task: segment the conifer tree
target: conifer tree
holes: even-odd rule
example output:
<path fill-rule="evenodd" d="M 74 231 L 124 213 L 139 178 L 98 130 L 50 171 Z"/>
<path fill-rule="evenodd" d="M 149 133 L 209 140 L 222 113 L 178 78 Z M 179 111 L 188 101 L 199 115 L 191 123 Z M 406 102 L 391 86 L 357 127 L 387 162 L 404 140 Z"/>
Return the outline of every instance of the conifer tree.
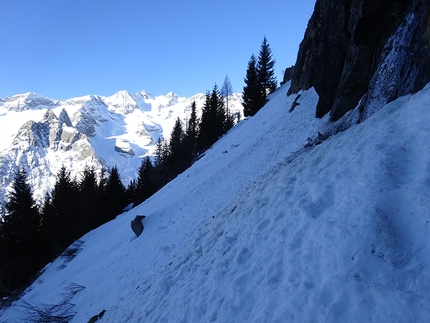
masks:
<path fill-rule="evenodd" d="M 255 115 L 258 111 L 264 104 L 264 100 L 262 92 L 259 81 L 256 58 L 254 54 L 252 54 L 250 60 L 249 60 L 245 78 L 244 79 L 245 85 L 243 89 L 243 99 L 244 117 Z"/>
<path fill-rule="evenodd" d="M 267 95 L 273 92 L 277 87 L 277 82 L 274 73 L 274 67 L 275 61 L 272 57 L 272 53 L 266 38 L 265 36 L 260 49 L 258 61 L 253 54 L 248 64 L 245 80 L 245 86 L 243 89 L 243 98 L 244 116 L 253 116 L 263 107 L 267 100 Z"/>
<path fill-rule="evenodd" d="M 219 137 L 220 137 L 226 132 L 225 130 L 226 112 L 225 108 L 224 103 L 219 90 L 217 84 L 215 84 L 211 95 L 211 103 L 212 107 L 215 111 L 215 137 L 213 143 L 217 141 Z"/>
<path fill-rule="evenodd" d="M 159 137 L 156 146 L 154 171 L 155 175 L 155 185 L 156 189 L 158 189 L 165 185 L 170 179 L 169 176 L 168 162 L 169 158 L 169 148 L 166 142 Z"/>
<path fill-rule="evenodd" d="M 155 173 L 154 168 L 148 156 L 146 156 L 142 161 L 138 171 L 138 176 L 137 180 L 135 184 L 134 201 L 135 204 L 140 204 L 156 192 L 156 181 L 154 177 Z"/>
<path fill-rule="evenodd" d="M 81 235 L 99 226 L 103 222 L 101 213 L 99 212 L 101 204 L 100 201 L 100 193 L 96 175 L 94 168 L 86 165 L 83 172 L 81 179 L 78 185 L 79 187 L 81 212 L 80 214 L 81 216 L 79 226 L 80 233 Z"/>
<path fill-rule="evenodd" d="M 80 227 L 80 198 L 78 186 L 71 178 L 69 172 L 64 165 L 63 165 L 58 172 L 56 182 L 52 191 L 51 203 L 53 212 L 52 227 L 51 233 L 56 253 L 60 253 L 71 243 L 81 236 L 82 230 Z"/>
<path fill-rule="evenodd" d="M 170 157 L 173 160 L 177 160 L 182 158 L 183 148 L 182 146 L 184 138 L 184 132 L 181 121 L 178 116 L 175 122 L 174 128 L 173 128 L 170 139 L 169 143 Z"/>
<path fill-rule="evenodd" d="M 125 192 L 125 188 L 121 180 L 117 166 L 114 166 L 109 170 L 107 179 L 105 184 L 103 209 L 105 210 L 103 215 L 104 221 L 109 221 L 113 219 L 118 215 L 121 214 L 126 204 Z"/>
<path fill-rule="evenodd" d="M 191 165 L 197 154 L 197 148 L 198 126 L 198 121 L 196 109 L 196 104 L 194 100 L 191 105 L 191 112 L 190 117 L 187 123 L 185 134 L 184 143 L 184 151 L 186 163 L 187 167 L 192 166 Z"/>
<path fill-rule="evenodd" d="M 0 226 L 0 286 L 7 286 L 11 290 L 23 286 L 27 283 L 29 278 L 37 272 L 41 264 L 41 250 L 40 237 L 41 219 L 39 211 L 32 196 L 31 188 L 27 182 L 27 176 L 25 171 L 19 170 L 15 175 L 8 201 L 5 203 L 5 214 Z"/>
<path fill-rule="evenodd" d="M 211 98 L 209 91 L 207 91 L 205 97 L 205 101 L 202 108 L 202 114 L 201 119 L 199 124 L 199 128 L 197 141 L 198 145 L 198 151 L 202 151 L 209 147 L 212 136 L 214 120 L 213 116 L 213 112 L 211 109 L 211 102 L 210 98 Z"/>
<path fill-rule="evenodd" d="M 260 86 L 262 90 L 262 93 L 264 97 L 264 102 L 265 104 L 267 95 L 271 93 L 276 90 L 277 86 L 277 81 L 275 76 L 274 67 L 275 61 L 272 57 L 271 50 L 267 41 L 266 37 L 264 37 L 260 50 L 257 65 L 257 73 L 259 81 Z"/>
<path fill-rule="evenodd" d="M 184 141 L 185 135 L 182 124 L 181 119 L 177 118 L 173 129 L 171 135 L 169 143 L 169 161 L 168 165 L 171 178 L 173 178 L 186 169 L 185 152 L 185 145 Z"/>
<path fill-rule="evenodd" d="M 202 116 L 201 121 L 199 125 L 199 133 L 198 137 L 199 151 L 203 151 L 209 147 L 218 140 L 218 139 L 225 131 L 225 122 L 226 118 L 224 106 L 223 101 L 220 95 L 217 85 L 215 83 L 212 93 L 207 92 L 205 101 L 202 112 Z"/>

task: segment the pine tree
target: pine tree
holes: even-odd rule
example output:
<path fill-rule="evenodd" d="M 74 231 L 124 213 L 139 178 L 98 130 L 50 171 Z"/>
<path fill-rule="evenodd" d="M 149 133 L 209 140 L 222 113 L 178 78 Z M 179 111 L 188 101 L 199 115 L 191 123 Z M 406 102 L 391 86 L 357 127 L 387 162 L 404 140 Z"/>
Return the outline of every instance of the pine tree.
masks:
<path fill-rule="evenodd" d="M 245 80 L 245 86 L 243 89 L 243 98 L 244 116 L 252 116 L 260 110 L 267 101 L 267 95 L 273 92 L 277 87 L 277 82 L 274 73 L 274 67 L 275 61 L 272 57 L 272 53 L 266 38 L 264 37 L 259 54 L 258 61 L 253 54 L 249 60 Z"/>
<path fill-rule="evenodd" d="M 104 201 L 103 206 L 104 212 L 103 217 L 105 221 L 109 221 L 113 219 L 118 215 L 121 214 L 123 210 L 126 205 L 125 188 L 121 180 L 117 166 L 114 166 L 109 170 L 107 179 L 105 184 L 104 193 Z"/>
<path fill-rule="evenodd" d="M 51 203 L 54 215 L 52 221 L 52 239 L 54 242 L 54 248 L 58 254 L 63 251 L 67 246 L 78 238 L 83 231 L 80 224 L 81 223 L 80 218 L 81 213 L 79 200 L 80 200 L 79 190 L 77 184 L 71 179 L 70 174 L 64 165 L 63 165 L 58 172 L 56 182 L 52 191 Z"/>
<path fill-rule="evenodd" d="M 225 133 L 225 123 L 226 117 L 224 105 L 218 89 L 218 87 L 215 83 L 212 93 L 207 92 L 205 101 L 202 112 L 202 116 L 201 121 L 199 125 L 199 130 L 198 141 L 199 151 L 203 151 L 209 147 L 218 140 L 219 137 Z"/>
<path fill-rule="evenodd" d="M 170 159 L 175 160 L 173 161 L 177 160 L 182 159 L 183 148 L 182 146 L 185 134 L 183 129 L 181 120 L 178 117 L 175 122 L 175 124 L 171 134 L 170 141 L 169 140 Z"/>
<path fill-rule="evenodd" d="M 171 135 L 169 143 L 169 161 L 168 166 L 171 179 L 172 178 L 176 177 L 178 174 L 183 172 L 187 167 L 185 147 L 185 133 L 181 121 L 178 117 L 173 128 Z"/>
<path fill-rule="evenodd" d="M 29 278 L 39 270 L 41 265 L 40 255 L 42 254 L 40 239 L 41 217 L 38 209 L 32 196 L 31 188 L 27 181 L 26 171 L 20 170 L 15 175 L 8 201 L 5 203 L 5 214 L 0 227 L 0 285 L 4 291 L 6 287 L 10 290 L 26 285 Z"/>
<path fill-rule="evenodd" d="M 197 140 L 198 146 L 198 151 L 203 151 L 210 146 L 211 139 L 213 136 L 212 134 L 213 130 L 212 130 L 214 122 L 213 117 L 213 112 L 211 109 L 211 103 L 210 99 L 211 97 L 209 91 L 205 94 L 205 101 L 202 108 L 202 114 L 201 119 L 199 124 L 199 128 Z"/>
<path fill-rule="evenodd" d="M 211 95 L 211 101 L 212 109 L 214 109 L 215 113 L 215 127 L 214 129 L 215 133 L 215 137 L 213 143 L 217 141 L 219 137 L 221 137 L 225 132 L 226 112 L 225 108 L 224 103 L 219 90 L 217 84 L 215 84 Z"/>
<path fill-rule="evenodd" d="M 260 50 L 257 65 L 257 73 L 259 81 L 260 86 L 263 92 L 264 100 L 265 104 L 267 95 L 271 93 L 276 90 L 277 86 L 277 81 L 275 76 L 274 67 L 275 61 L 272 56 L 271 50 L 267 41 L 266 37 L 264 37 Z"/>
<path fill-rule="evenodd" d="M 167 145 L 166 141 L 162 141 L 161 137 L 159 137 L 156 146 L 154 171 L 155 175 L 154 183 L 157 190 L 162 187 L 170 180 L 168 167 L 169 155 L 170 154 L 168 145 Z"/>
<path fill-rule="evenodd" d="M 190 117 L 187 123 L 185 134 L 184 143 L 184 151 L 186 163 L 187 167 L 191 166 L 197 154 L 197 148 L 198 126 L 198 121 L 196 109 L 196 104 L 194 100 L 191 105 L 191 112 Z"/>
<path fill-rule="evenodd" d="M 254 54 L 252 54 L 250 60 L 249 60 L 245 78 L 244 79 L 245 85 L 243 89 L 243 99 L 244 117 L 255 115 L 258 111 L 264 104 L 265 97 L 263 96 L 259 81 L 256 58 Z"/>
<path fill-rule="evenodd" d="M 134 187 L 134 197 L 133 201 L 136 205 L 141 203 L 155 193 L 156 189 L 156 184 L 154 176 L 155 175 L 154 168 L 148 156 L 146 156 L 142 161 L 138 171 L 138 177 Z"/>
<path fill-rule="evenodd" d="M 81 179 L 78 184 L 80 196 L 79 203 L 81 207 L 80 230 L 81 234 L 84 234 L 89 231 L 97 227 L 103 223 L 102 218 L 102 214 L 99 212 L 101 204 L 100 198 L 101 194 L 99 190 L 99 186 L 97 181 L 97 177 L 94 168 L 86 165 L 83 172 Z"/>

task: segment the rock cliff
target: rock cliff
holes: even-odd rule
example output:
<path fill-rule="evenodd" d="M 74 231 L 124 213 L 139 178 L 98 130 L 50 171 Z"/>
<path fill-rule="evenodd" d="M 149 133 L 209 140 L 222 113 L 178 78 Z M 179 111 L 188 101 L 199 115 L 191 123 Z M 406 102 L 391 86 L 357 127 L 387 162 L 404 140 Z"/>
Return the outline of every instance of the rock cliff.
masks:
<path fill-rule="evenodd" d="M 314 87 L 319 95 L 319 100 L 316 110 L 317 118 L 330 112 L 331 119 L 335 121 L 360 104 L 361 118 L 366 118 L 384 104 L 393 100 L 400 96 L 420 90 L 430 81 L 430 3 L 426 0 L 388 0 L 384 1 L 364 0 L 317 0 L 313 14 L 308 23 L 304 38 L 299 49 L 297 61 L 292 72 L 292 80 L 289 94 Z"/>

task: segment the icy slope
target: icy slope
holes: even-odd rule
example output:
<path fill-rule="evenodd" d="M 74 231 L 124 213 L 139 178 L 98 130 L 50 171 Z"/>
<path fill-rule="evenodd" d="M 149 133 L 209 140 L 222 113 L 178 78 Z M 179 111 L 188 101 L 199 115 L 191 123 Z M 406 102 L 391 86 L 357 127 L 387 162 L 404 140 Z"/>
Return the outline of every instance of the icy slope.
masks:
<path fill-rule="evenodd" d="M 59 304 L 68 294 L 76 314 L 71 322 L 86 322 L 94 315 L 106 310 L 100 322 L 399 322 L 425 322 L 430 316 L 430 269 L 429 227 L 430 215 L 430 143 L 429 86 L 415 95 L 401 98 L 386 106 L 364 122 L 313 147 L 304 148 L 308 137 L 314 138 L 319 130 L 327 127 L 326 120 L 313 119 L 317 97 L 312 90 L 302 93 L 295 111 L 288 113 L 294 98 L 285 96 L 288 84 L 272 95 L 268 104 L 254 117 L 242 122 L 225 136 L 199 161 L 143 204 L 84 236 L 80 253 L 70 261 L 60 258 L 50 265 L 24 296 L 0 317 L 0 321 L 21 322 L 29 311 L 19 306 L 24 300 L 34 305 Z M 130 221 L 138 214 L 146 214 L 144 233 L 136 239 L 130 228 Z M 70 296 L 70 290 L 73 283 L 85 288 Z"/>

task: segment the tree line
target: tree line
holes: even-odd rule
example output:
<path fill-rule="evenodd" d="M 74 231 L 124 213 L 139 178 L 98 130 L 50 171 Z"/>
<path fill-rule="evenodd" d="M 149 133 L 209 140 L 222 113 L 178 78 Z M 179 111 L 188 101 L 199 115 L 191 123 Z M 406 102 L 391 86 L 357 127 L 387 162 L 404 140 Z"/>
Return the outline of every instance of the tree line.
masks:
<path fill-rule="evenodd" d="M 229 97 L 234 93 L 229 79 L 227 75 L 220 90 L 216 83 L 211 92 L 207 90 L 200 118 L 198 118 L 196 103 L 191 104 L 189 117 L 184 124 L 178 117 L 168 140 L 158 139 L 154 158 L 144 157 L 137 172 L 137 178 L 124 187 L 117 166 L 98 174 L 93 167 L 86 166 L 79 179 L 72 178 L 66 167 L 62 166 L 57 175 L 55 184 L 51 192 L 46 197 L 42 206 L 38 206 L 32 196 L 32 190 L 27 180 L 27 174 L 21 169 L 15 175 L 5 207 L 1 209 L 0 220 L 0 296 L 7 296 L 17 289 L 27 286 L 32 278 L 48 263 L 60 255 L 67 247 L 86 233 L 111 220 L 121 213 L 128 204 L 136 205 L 142 203 L 167 183 L 189 167 L 224 134 L 231 129 L 240 117 L 231 113 L 229 105 Z M 274 61 L 266 38 L 263 39 L 258 59 L 252 54 L 247 69 L 243 94 L 244 116 L 252 116 L 267 102 L 267 95 L 276 90 L 276 79 L 274 75 Z"/>

